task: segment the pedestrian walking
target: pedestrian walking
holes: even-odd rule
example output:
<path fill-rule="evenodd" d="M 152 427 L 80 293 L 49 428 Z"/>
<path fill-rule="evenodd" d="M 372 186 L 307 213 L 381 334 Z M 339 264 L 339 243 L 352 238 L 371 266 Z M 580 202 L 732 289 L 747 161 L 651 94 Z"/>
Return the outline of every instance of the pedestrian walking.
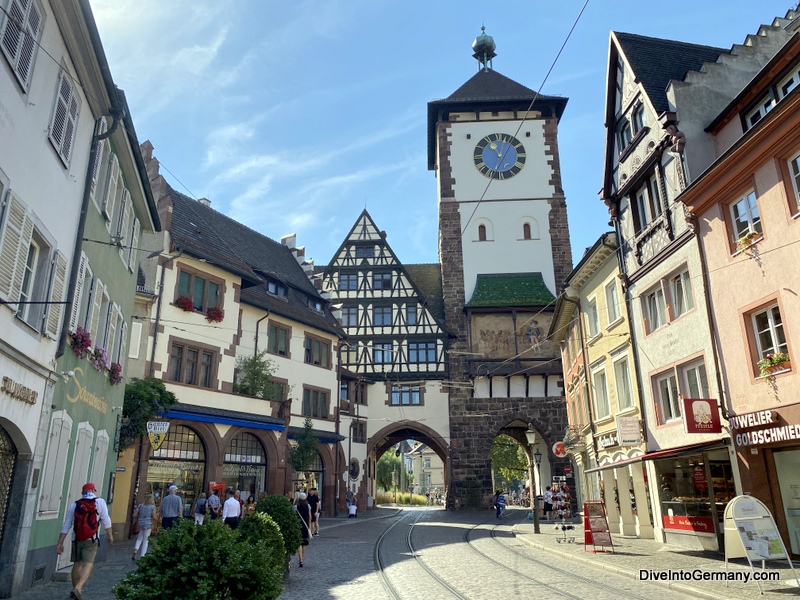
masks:
<path fill-rule="evenodd" d="M 245 502 L 242 515 L 244 516 L 248 516 L 255 513 L 256 509 L 256 501 L 254 496 L 250 495 Z"/>
<path fill-rule="evenodd" d="M 543 506 L 544 520 L 549 520 L 552 518 L 553 502 L 553 493 L 548 485 L 543 494 Z"/>
<path fill-rule="evenodd" d="M 301 492 L 295 505 L 295 511 L 301 521 L 302 542 L 298 549 L 299 567 L 303 568 L 304 562 L 305 548 L 308 546 L 311 535 L 310 525 L 311 521 L 311 510 L 307 500 L 307 495 Z"/>
<path fill-rule="evenodd" d="M 160 510 L 163 529 L 168 529 L 174 524 L 176 520 L 182 516 L 183 506 L 183 501 L 181 497 L 177 495 L 178 488 L 174 485 L 169 485 L 167 496 L 162 499 Z"/>
<path fill-rule="evenodd" d="M 495 503 L 496 513 L 496 518 L 500 519 L 503 515 L 506 505 L 506 501 L 505 496 L 502 491 L 498 491 L 496 495 Z"/>
<path fill-rule="evenodd" d="M 207 507 L 209 515 L 212 520 L 219 518 L 221 511 L 221 501 L 219 497 L 219 493 L 218 489 L 213 489 L 212 493 L 207 499 Z"/>
<path fill-rule="evenodd" d="M 208 504 L 208 500 L 205 493 L 200 493 L 200 494 L 195 504 L 194 511 L 194 516 L 195 524 L 202 525 L 204 522 L 205 517 L 207 513 Z"/>
<path fill-rule="evenodd" d="M 93 483 L 86 483 L 82 489 L 82 497 L 78 500 L 71 503 L 67 509 L 56 549 L 58 556 L 64 552 L 64 542 L 70 530 L 73 529 L 71 556 L 73 563 L 71 575 L 73 589 L 70 594 L 70 598 L 74 600 L 82 600 L 81 591 L 91 573 L 99 545 L 99 527 L 101 523 L 107 534 L 108 545 L 113 544 L 113 534 L 112 525 L 106 502 L 95 495 L 96 489 Z"/>
<path fill-rule="evenodd" d="M 235 498 L 235 493 L 233 489 L 227 489 L 227 495 L 228 497 L 223 506 L 222 518 L 224 523 L 234 529 L 238 527 L 241 514 L 241 506 L 239 500 Z"/>
<path fill-rule="evenodd" d="M 136 560 L 139 557 L 143 556 L 147 553 L 149 542 L 149 538 L 153 529 L 157 523 L 155 502 L 153 493 L 146 494 L 145 502 L 139 505 L 134 514 L 134 518 L 137 519 L 139 530 L 133 552 L 132 560 Z"/>
<path fill-rule="evenodd" d="M 357 518 L 357 511 L 358 509 L 357 498 L 354 494 L 350 502 L 348 509 L 348 518 Z"/>
<path fill-rule="evenodd" d="M 346 496 L 347 500 L 347 506 L 349 510 L 349 508 L 353 502 L 353 499 L 354 495 L 352 490 L 348 489 Z"/>
<path fill-rule="evenodd" d="M 316 487 L 312 487 L 309 492 L 307 499 L 311 512 L 311 533 L 315 536 L 319 536 L 319 518 L 322 503 L 318 495 Z"/>

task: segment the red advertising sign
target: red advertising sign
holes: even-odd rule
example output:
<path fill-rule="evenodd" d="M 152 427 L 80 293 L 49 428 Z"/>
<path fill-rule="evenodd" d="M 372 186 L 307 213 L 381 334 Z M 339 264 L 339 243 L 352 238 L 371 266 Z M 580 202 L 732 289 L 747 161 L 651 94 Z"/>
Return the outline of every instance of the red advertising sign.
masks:
<path fill-rule="evenodd" d="M 695 466 L 693 473 L 693 479 L 696 490 L 702 494 L 704 494 L 708 486 L 706 477 L 704 469 L 700 466 Z"/>
<path fill-rule="evenodd" d="M 682 402 L 685 430 L 687 434 L 721 433 L 722 429 L 717 399 L 698 399 L 684 398 Z"/>
<path fill-rule="evenodd" d="M 572 477 L 572 469 L 571 465 L 566 465 L 564 468 L 564 473 L 567 478 Z"/>
<path fill-rule="evenodd" d="M 689 531 L 708 533 L 715 533 L 713 519 L 709 517 L 685 516 L 669 516 L 665 515 L 663 518 L 663 524 L 665 529 Z"/>

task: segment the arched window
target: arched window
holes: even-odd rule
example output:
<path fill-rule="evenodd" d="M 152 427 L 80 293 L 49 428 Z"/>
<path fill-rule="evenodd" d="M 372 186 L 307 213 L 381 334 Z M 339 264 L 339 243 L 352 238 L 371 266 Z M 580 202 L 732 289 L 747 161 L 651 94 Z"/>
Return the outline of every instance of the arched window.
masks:
<path fill-rule="evenodd" d="M 481 241 L 486 241 L 487 237 L 486 236 L 486 226 L 482 224 L 478 226 L 478 240 Z"/>
<path fill-rule="evenodd" d="M 202 443 L 195 432 L 190 428 L 180 425 L 174 425 L 170 429 L 159 449 L 153 452 L 153 458 L 205 461 L 204 449 Z"/>
<path fill-rule="evenodd" d="M 528 240 L 532 239 L 531 238 L 531 229 L 530 224 L 526 222 L 526 223 L 523 224 L 523 239 Z"/>
<path fill-rule="evenodd" d="M 257 497 L 259 492 L 266 490 L 266 468 L 267 460 L 263 445 L 255 435 L 247 432 L 239 432 L 231 439 L 225 452 L 223 470 L 223 475 L 225 482 L 241 491 L 245 499 L 249 495 Z"/>

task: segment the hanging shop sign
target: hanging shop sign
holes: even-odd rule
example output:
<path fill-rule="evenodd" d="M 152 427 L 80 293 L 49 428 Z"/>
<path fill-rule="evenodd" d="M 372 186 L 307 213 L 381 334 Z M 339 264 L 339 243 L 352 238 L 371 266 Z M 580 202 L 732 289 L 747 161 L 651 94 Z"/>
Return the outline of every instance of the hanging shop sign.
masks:
<path fill-rule="evenodd" d="M 640 421 L 638 417 L 617 417 L 617 437 L 619 446 L 633 446 L 640 445 L 643 440 L 640 425 Z"/>
<path fill-rule="evenodd" d="M 598 442 L 603 449 L 607 448 L 619 445 L 618 444 L 618 439 L 616 433 L 607 433 L 609 434 L 599 435 Z"/>
<path fill-rule="evenodd" d="M 567 451 L 565 446 L 563 442 L 559 441 L 553 445 L 552 450 L 554 455 L 559 458 L 563 458 L 567 456 Z"/>
<path fill-rule="evenodd" d="M 732 416 L 730 420 L 731 429 L 736 432 L 733 438 L 738 447 L 750 446 L 757 446 L 787 441 L 800 440 L 800 424 L 781 424 L 781 419 L 776 411 L 765 410 Z M 741 431 L 744 429 L 751 429 L 751 431 Z"/>
<path fill-rule="evenodd" d="M 163 422 L 149 421 L 146 426 L 149 439 L 154 451 L 158 450 L 162 444 L 169 430 L 169 422 Z"/>
<path fill-rule="evenodd" d="M 721 433 L 722 429 L 717 399 L 701 399 L 683 398 L 683 411 L 685 431 L 689 434 Z"/>

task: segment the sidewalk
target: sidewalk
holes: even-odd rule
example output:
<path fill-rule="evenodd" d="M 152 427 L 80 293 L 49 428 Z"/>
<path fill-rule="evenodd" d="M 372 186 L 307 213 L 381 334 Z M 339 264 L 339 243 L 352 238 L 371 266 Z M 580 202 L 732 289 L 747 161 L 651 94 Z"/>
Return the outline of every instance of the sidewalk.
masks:
<path fill-rule="evenodd" d="M 116 541 L 108 550 L 106 560 L 95 564 L 92 574 L 84 587 L 82 595 L 85 600 L 109 600 L 114 598 L 113 591 L 114 586 L 125 577 L 127 573 L 135 568 L 135 564 L 131 559 L 135 539 Z M 69 570 L 66 569 L 55 574 L 55 580 L 37 585 L 18 596 L 14 596 L 14 600 L 51 600 L 68 599 L 72 589 Z M 323 517 L 320 521 L 322 536 L 326 529 L 339 527 L 369 519 L 390 517 L 398 513 L 398 508 L 380 507 L 366 511 L 355 518 L 349 520 L 346 514 L 341 514 L 337 517 Z"/>
<path fill-rule="evenodd" d="M 659 572 L 717 573 L 725 571 L 724 554 L 698 551 L 645 539 L 631 538 L 612 534 L 614 553 L 593 553 L 584 549 L 584 532 L 581 520 L 573 519 L 574 530 L 562 531 L 552 523 L 542 522 L 540 526 L 541 534 L 535 534 L 533 521 L 527 519 L 514 525 L 513 530 L 517 538 L 533 547 L 548 553 L 636 579 L 640 579 L 640 570 Z M 751 579 L 747 583 L 732 580 L 727 588 L 724 581 L 650 581 L 654 584 L 697 597 L 713 600 L 758 598 L 758 584 Z M 781 598 L 800 596 L 800 591 L 786 562 L 767 561 L 767 570 L 780 572 L 780 582 L 760 582 L 765 598 Z M 729 560 L 729 571 L 750 574 L 750 569 L 746 559 Z M 800 576 L 800 565 L 795 564 L 795 570 Z M 568 538 L 574 538 L 574 544 L 564 540 Z"/>

